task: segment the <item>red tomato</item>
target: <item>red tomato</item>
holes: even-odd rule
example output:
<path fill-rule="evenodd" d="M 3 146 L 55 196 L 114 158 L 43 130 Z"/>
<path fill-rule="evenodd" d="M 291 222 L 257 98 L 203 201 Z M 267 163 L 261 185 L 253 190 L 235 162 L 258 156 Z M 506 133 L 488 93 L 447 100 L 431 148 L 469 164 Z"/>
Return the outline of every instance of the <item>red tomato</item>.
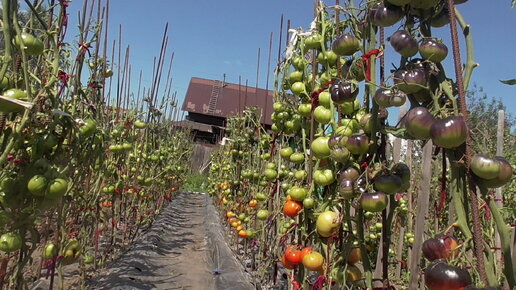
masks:
<path fill-rule="evenodd" d="M 281 261 L 283 265 L 286 269 L 293 269 L 296 267 L 294 266 L 289 263 L 288 262 L 286 259 L 286 258 L 285 254 L 282 258 L 282 261 Z"/>
<path fill-rule="evenodd" d="M 291 201 L 287 201 L 284 205 L 283 209 L 283 213 L 288 216 L 293 218 L 293 217 L 297 216 L 300 211 L 301 211 L 302 207 L 300 203 L 292 200 Z"/>

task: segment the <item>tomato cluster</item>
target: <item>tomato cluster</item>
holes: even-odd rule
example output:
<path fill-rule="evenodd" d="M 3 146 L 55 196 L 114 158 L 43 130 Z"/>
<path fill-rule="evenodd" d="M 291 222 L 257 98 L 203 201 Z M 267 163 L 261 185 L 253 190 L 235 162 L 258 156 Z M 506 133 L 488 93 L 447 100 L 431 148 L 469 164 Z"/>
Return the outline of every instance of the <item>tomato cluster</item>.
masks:
<path fill-rule="evenodd" d="M 3 39 L 0 78 L 0 253 L 3 262 L 0 268 L 0 289 L 20 289 L 30 287 L 27 281 L 33 281 L 42 275 L 33 271 L 30 265 L 45 265 L 50 273 L 57 272 L 60 290 L 64 287 L 63 266 L 79 263 L 80 277 L 86 277 L 134 239 L 141 228 L 151 223 L 162 207 L 165 200 L 170 200 L 182 183 L 186 173 L 192 150 L 190 131 L 173 125 L 171 118 L 162 118 L 165 111 L 178 109 L 169 101 L 162 102 L 159 109 L 152 104 L 140 105 L 151 101 L 138 100 L 127 92 L 118 95 L 118 100 L 111 100 L 106 79 L 113 75 L 109 62 L 92 49 L 92 45 L 101 45 L 98 31 L 88 39 L 86 26 L 81 33 L 81 40 L 89 43 L 79 43 L 79 51 L 74 55 L 72 48 L 75 44 L 63 42 L 66 22 L 55 17 L 66 17 L 66 0 L 51 6 L 48 11 L 38 2 L 38 9 L 28 14 L 30 21 L 17 19 L 21 13 L 16 2 L 4 1 L 4 17 L 2 23 Z M 33 13 L 48 13 L 48 17 Z"/>
<path fill-rule="evenodd" d="M 442 63 L 450 60 L 448 46 L 431 34 L 433 30 L 448 24 L 448 1 L 387 0 L 364 3 L 358 6 L 326 7 L 321 3 L 316 7 L 317 17 L 309 31 L 296 30 L 276 71 L 271 130 L 266 130 L 260 125 L 261 115 L 255 108 L 250 108 L 228 120 L 227 133 L 228 143 L 214 153 L 210 174 L 211 194 L 219 201 L 221 212 L 229 212 L 239 218 L 231 220 L 231 226 L 252 231 L 244 244 L 259 250 L 253 252 L 259 268 L 267 268 L 277 263 L 287 269 L 292 283 L 312 287 L 309 271 L 316 271 L 320 276 L 316 283 L 337 283 L 342 287 L 372 288 L 383 280 L 382 287 L 387 284 L 408 285 L 421 280 L 420 270 L 408 272 L 407 263 L 419 263 L 411 246 L 423 247 L 423 255 L 433 262 L 424 272 L 430 289 L 460 289 L 483 279 L 478 271 L 464 269 L 472 263 L 463 257 L 473 246 L 469 208 L 473 206 L 466 199 L 467 181 L 472 175 L 477 186 L 491 188 L 502 186 L 512 178 L 512 168 L 505 158 L 476 155 L 469 164 L 465 155 L 469 131 L 466 118 L 462 115 L 456 81 L 447 76 Z M 428 213 L 414 210 L 424 199 L 418 200 L 421 189 L 421 157 L 423 144 L 433 144 L 439 177 L 431 178 L 429 190 L 436 206 Z M 385 45 L 392 46 L 401 63 L 388 75 L 383 75 L 385 67 L 378 68 L 378 59 L 387 53 Z M 297 267 L 303 261 L 301 247 L 287 244 L 302 244 L 318 253 L 313 266 Z M 389 125 L 388 108 L 407 106 L 396 125 Z M 415 236 L 414 222 L 418 215 L 435 216 L 435 226 L 432 219 L 423 220 L 421 235 Z M 495 269 L 489 276 L 489 283 L 496 284 L 495 273 L 501 273 L 503 269 Z M 459 279 L 444 275 L 449 271 L 458 273 Z M 385 44 L 379 36 L 384 34 L 389 35 Z M 447 230 L 441 225 L 455 221 Z M 231 185 L 221 189 L 220 182 L 226 182 Z M 401 270 L 394 276 L 395 265 L 399 265 Z M 269 283 L 265 274 L 260 282 Z M 437 237 L 425 241 L 431 234 Z"/>

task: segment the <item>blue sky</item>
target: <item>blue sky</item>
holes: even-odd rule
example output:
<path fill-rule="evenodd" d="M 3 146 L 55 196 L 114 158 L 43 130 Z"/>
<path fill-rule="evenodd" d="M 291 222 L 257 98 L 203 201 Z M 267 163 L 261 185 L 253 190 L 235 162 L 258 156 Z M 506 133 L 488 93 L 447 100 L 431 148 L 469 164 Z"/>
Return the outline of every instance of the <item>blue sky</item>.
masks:
<path fill-rule="evenodd" d="M 140 69 L 144 71 L 143 83 L 149 88 L 152 75 L 153 57 L 159 55 L 162 34 L 166 23 L 169 23 L 169 42 L 168 59 L 173 50 L 175 54 L 172 72 L 173 80 L 173 91 L 177 91 L 181 105 L 191 76 L 213 79 L 221 79 L 223 74 L 227 75 L 227 81 L 237 83 L 240 75 L 244 83 L 247 78 L 251 86 L 256 85 L 257 49 L 261 48 L 260 80 L 258 85 L 265 88 L 266 72 L 270 32 L 274 33 L 271 67 L 275 65 L 277 58 L 280 17 L 283 12 L 285 19 L 284 28 L 287 19 L 291 19 L 291 27 L 307 27 L 313 18 L 313 0 L 263 0 L 259 1 L 239 0 L 201 0 L 195 1 L 161 0 L 111 0 L 110 25 L 109 29 L 111 42 L 118 36 L 118 25 L 122 24 L 123 34 L 123 46 L 131 45 L 131 62 L 133 69 L 133 77 L 137 77 Z M 501 98 L 512 114 L 516 114 L 516 86 L 502 85 L 499 80 L 516 78 L 516 57 L 513 52 L 516 42 L 516 9 L 510 9 L 510 0 L 477 1 L 471 0 L 458 7 L 471 28 L 473 36 L 475 60 L 481 64 L 474 72 L 472 82 L 482 87 L 489 96 Z M 70 7 L 70 25 L 75 27 L 77 22 L 77 12 L 82 6 L 82 1 L 75 0 Z M 436 36 L 441 37 L 449 44 L 449 27 L 432 30 Z M 387 50 L 387 68 L 391 68 L 390 63 L 397 63 L 399 59 L 392 50 Z M 450 47 L 450 55 L 444 63 L 449 75 L 454 77 Z M 386 29 L 386 36 L 391 35 L 395 28 Z M 69 38 L 77 31 L 72 28 L 69 32 Z M 268 88 L 272 87 L 272 71 Z M 334 4 L 334 0 L 325 2 L 329 5 Z M 285 47 L 285 34 L 281 46 Z"/>

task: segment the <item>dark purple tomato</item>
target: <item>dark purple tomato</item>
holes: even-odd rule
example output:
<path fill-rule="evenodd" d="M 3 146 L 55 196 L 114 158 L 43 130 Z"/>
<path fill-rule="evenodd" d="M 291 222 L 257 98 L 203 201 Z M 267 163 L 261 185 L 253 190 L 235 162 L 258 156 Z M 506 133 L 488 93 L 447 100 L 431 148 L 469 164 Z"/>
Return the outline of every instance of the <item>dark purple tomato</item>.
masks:
<path fill-rule="evenodd" d="M 448 54 L 448 49 L 446 45 L 440 41 L 434 38 L 424 38 L 421 42 L 419 46 L 419 50 L 420 54 L 424 59 L 432 61 L 438 63 L 444 60 Z"/>
<path fill-rule="evenodd" d="M 402 185 L 402 181 L 401 177 L 398 176 L 393 174 L 385 174 L 387 175 L 383 175 L 377 176 L 374 180 L 374 186 L 375 190 L 383 192 L 389 194 L 394 194 L 400 192 L 401 187 Z"/>
<path fill-rule="evenodd" d="M 350 56 L 352 55 L 360 49 L 361 43 L 359 39 L 353 35 L 349 34 L 344 34 L 336 39 L 333 43 L 332 46 L 332 51 L 336 54 L 340 56 Z"/>
<path fill-rule="evenodd" d="M 410 4 L 412 8 L 421 9 L 429 9 L 434 7 L 438 4 L 440 0 L 412 0 L 410 3 Z"/>
<path fill-rule="evenodd" d="M 365 211 L 374 212 L 379 212 L 383 210 L 387 207 L 388 202 L 388 198 L 386 194 L 381 192 L 378 192 L 374 193 L 363 193 L 360 199 L 360 204 L 361 208 Z"/>
<path fill-rule="evenodd" d="M 432 262 L 425 270 L 425 283 L 429 290 L 461 290 L 472 283 L 471 277 L 468 271 L 465 269 L 449 265 L 443 260 L 439 259 Z"/>
<path fill-rule="evenodd" d="M 340 141 L 343 137 L 339 135 L 335 136 L 333 136 L 329 138 L 328 142 L 328 146 L 332 149 L 343 147 L 340 145 Z"/>
<path fill-rule="evenodd" d="M 395 164 L 392 168 L 392 173 L 400 177 L 402 181 L 402 184 L 400 188 L 400 192 L 404 192 L 408 190 L 410 186 L 410 179 L 411 175 L 410 168 L 405 164 L 400 162 L 400 163 Z"/>
<path fill-rule="evenodd" d="M 403 56 L 408 58 L 414 56 L 418 51 L 418 44 L 416 40 L 408 31 L 402 30 L 395 31 L 389 39 L 390 43 L 394 50 Z"/>
<path fill-rule="evenodd" d="M 463 289 L 466 290 L 500 290 L 503 288 L 495 287 L 490 287 L 492 286 L 484 287 L 480 288 L 475 286 L 476 285 L 470 285 Z"/>
<path fill-rule="evenodd" d="M 389 107 L 390 105 L 390 96 L 391 96 L 393 92 L 392 89 L 386 88 L 379 88 L 375 93 L 374 97 L 373 97 L 375 101 L 379 106 L 384 107 Z"/>
<path fill-rule="evenodd" d="M 377 104 L 382 107 L 390 107 L 394 106 L 398 107 L 404 104 L 405 102 L 407 97 L 405 93 L 401 91 L 390 88 L 380 88 L 375 92 L 374 99 Z"/>
<path fill-rule="evenodd" d="M 408 4 L 412 1 L 410 0 L 388 0 L 386 1 L 393 5 L 399 6 L 403 6 Z"/>
<path fill-rule="evenodd" d="M 349 179 L 343 179 L 342 181 L 341 179 L 338 189 L 338 191 L 341 196 L 346 199 L 351 199 L 355 197 L 358 192 L 356 191 L 355 190 L 355 183 L 353 180 Z"/>
<path fill-rule="evenodd" d="M 343 171 L 342 170 L 339 174 L 338 172 L 338 179 L 340 180 L 349 179 L 354 181 L 358 179 L 360 175 L 360 173 L 356 168 L 352 167 L 348 167 L 348 168 Z"/>
<path fill-rule="evenodd" d="M 335 148 L 331 150 L 330 157 L 333 160 L 340 163 L 344 164 L 348 162 L 350 158 L 350 153 L 348 149 L 344 147 L 342 148 Z"/>
<path fill-rule="evenodd" d="M 422 250 L 424 257 L 430 261 L 433 261 L 439 259 L 448 259 L 452 257 L 458 253 L 457 249 L 458 245 L 456 240 L 450 236 L 442 234 L 438 234 L 433 238 L 428 239 L 424 242 L 422 246 Z"/>
<path fill-rule="evenodd" d="M 357 155 L 364 154 L 368 152 L 369 146 L 369 137 L 366 135 L 359 134 L 355 134 L 348 137 L 345 146 L 352 154 Z"/>
<path fill-rule="evenodd" d="M 408 134 L 417 139 L 425 140 L 430 138 L 430 129 L 436 121 L 429 111 L 424 107 L 415 107 L 408 112 L 405 117 L 405 127 Z"/>
<path fill-rule="evenodd" d="M 490 158 L 482 154 L 475 154 L 472 159 L 470 167 L 474 174 L 479 177 L 485 179 L 492 179 L 497 177 L 501 169 L 501 165 L 499 161 L 493 158 Z"/>
<path fill-rule="evenodd" d="M 400 107 L 401 106 L 406 102 L 407 98 L 407 94 L 399 90 L 395 90 L 392 95 L 391 95 L 389 100 L 390 106 L 396 107 Z"/>
<path fill-rule="evenodd" d="M 458 116 L 453 116 L 443 119 L 439 120 L 435 120 L 430 129 L 430 136 L 434 144 L 443 148 L 451 149 L 457 147 L 465 142 L 467 137 L 467 127 L 462 117 Z"/>
<path fill-rule="evenodd" d="M 359 123 L 360 126 L 365 133 L 371 133 L 373 124 L 372 115 L 373 114 L 367 113 L 360 118 Z"/>
<path fill-rule="evenodd" d="M 382 27 L 386 27 L 391 26 L 397 23 L 403 16 L 403 12 L 401 7 L 380 2 L 374 4 L 371 8 L 369 12 L 369 18 L 374 25 Z"/>
<path fill-rule="evenodd" d="M 333 101 L 338 104 L 341 104 L 347 101 L 353 101 L 356 97 L 358 94 L 359 90 L 357 86 L 350 82 L 343 82 L 339 80 L 338 80 L 331 85 L 329 90 Z"/>
<path fill-rule="evenodd" d="M 511 164 L 504 158 L 499 156 L 494 157 L 494 159 L 498 161 L 500 165 L 500 171 L 496 177 L 492 179 L 484 180 L 479 181 L 484 185 L 489 188 L 495 188 L 500 187 L 504 185 L 511 180 L 513 173 Z"/>
<path fill-rule="evenodd" d="M 398 89 L 408 94 L 416 93 L 416 92 L 420 91 L 426 87 L 428 82 L 428 75 L 425 69 L 419 68 L 415 68 L 413 69 L 399 69 L 395 72 L 393 77 L 394 83 Z"/>
<path fill-rule="evenodd" d="M 356 179 L 354 184 L 355 186 L 355 191 L 358 193 L 362 194 L 367 192 L 367 186 L 368 184 L 365 178 L 363 177 L 359 177 L 361 178 Z"/>

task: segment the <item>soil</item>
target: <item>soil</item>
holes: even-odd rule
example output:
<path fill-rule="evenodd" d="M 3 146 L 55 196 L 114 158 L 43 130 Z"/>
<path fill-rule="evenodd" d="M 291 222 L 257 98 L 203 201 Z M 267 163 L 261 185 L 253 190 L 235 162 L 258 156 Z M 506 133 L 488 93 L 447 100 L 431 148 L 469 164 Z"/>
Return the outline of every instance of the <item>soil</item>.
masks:
<path fill-rule="evenodd" d="M 225 234 L 220 224 L 220 220 L 209 196 L 201 193 L 180 193 L 165 207 L 148 230 L 142 233 L 124 253 L 111 262 L 88 282 L 88 289 L 229 289 L 257 289 L 251 282 L 251 277 L 237 259 L 226 243 L 224 238 Z M 39 283 L 34 289 L 49 289 L 43 283 Z"/>

